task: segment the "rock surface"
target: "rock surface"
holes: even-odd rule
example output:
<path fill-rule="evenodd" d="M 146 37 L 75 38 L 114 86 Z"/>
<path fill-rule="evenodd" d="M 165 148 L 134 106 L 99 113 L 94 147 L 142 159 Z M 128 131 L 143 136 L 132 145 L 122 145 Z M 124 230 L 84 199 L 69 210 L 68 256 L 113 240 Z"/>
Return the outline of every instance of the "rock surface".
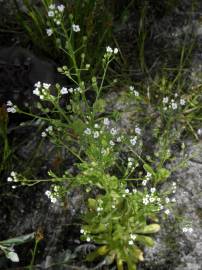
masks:
<path fill-rule="evenodd" d="M 188 150 L 188 154 L 190 159 L 187 163 L 187 167 L 183 169 L 179 169 L 173 176 L 173 181 L 177 181 L 177 190 L 175 194 L 176 205 L 174 210 L 167 221 L 163 222 L 161 226 L 162 228 L 156 239 L 156 244 L 153 248 L 145 249 L 145 263 L 138 269 L 151 270 L 157 269 L 160 270 L 201 270 L 202 264 L 202 180 L 202 142 L 193 145 L 193 141 Z M 182 229 L 187 226 L 193 229 L 192 233 L 188 232 L 184 233 Z M 162 188 L 166 188 L 171 183 L 167 182 Z"/>

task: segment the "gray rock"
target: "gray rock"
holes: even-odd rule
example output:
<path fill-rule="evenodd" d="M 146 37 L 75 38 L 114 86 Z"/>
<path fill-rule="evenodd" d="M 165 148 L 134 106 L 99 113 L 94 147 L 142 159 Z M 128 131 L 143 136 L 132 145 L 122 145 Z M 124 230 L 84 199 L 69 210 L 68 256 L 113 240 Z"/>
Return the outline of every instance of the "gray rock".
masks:
<path fill-rule="evenodd" d="M 202 164 L 198 161 L 202 161 L 202 155 L 200 150 L 202 146 L 201 142 L 198 143 L 189 147 L 188 151 L 189 157 L 195 156 L 196 162 L 192 158 L 188 162 L 187 167 L 183 170 L 181 169 L 173 175 L 173 180 L 177 180 L 177 190 L 175 194 L 176 202 L 172 215 L 166 221 L 162 220 L 161 223 L 162 224 L 160 233 L 156 236 L 156 245 L 152 248 L 145 249 L 145 261 L 143 266 L 140 266 L 140 269 L 147 269 L 151 270 L 155 269 L 162 270 L 202 270 L 202 192 Z M 193 233 L 184 233 L 182 228 L 187 226 L 193 228 Z M 171 183 L 165 183 L 162 189 L 166 189 Z"/>

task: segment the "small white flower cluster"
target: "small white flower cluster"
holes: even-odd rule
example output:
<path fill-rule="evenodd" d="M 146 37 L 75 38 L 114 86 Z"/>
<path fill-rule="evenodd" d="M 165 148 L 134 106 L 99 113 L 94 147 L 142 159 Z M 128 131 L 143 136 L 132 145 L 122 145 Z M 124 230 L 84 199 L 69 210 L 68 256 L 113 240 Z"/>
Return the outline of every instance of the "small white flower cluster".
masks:
<path fill-rule="evenodd" d="M 80 233 L 84 235 L 85 237 L 87 234 L 87 233 L 84 229 L 80 229 Z M 91 240 L 89 236 L 87 236 L 86 239 L 87 242 L 90 242 Z"/>
<path fill-rule="evenodd" d="M 157 198 L 152 195 L 154 194 L 149 195 L 151 194 L 147 194 L 143 199 L 142 201 L 144 205 L 148 205 L 150 203 L 154 203 L 156 199 Z"/>
<path fill-rule="evenodd" d="M 107 46 L 106 49 L 107 54 L 111 55 L 114 54 L 118 54 L 118 48 L 114 48 L 113 50 L 110 46 Z"/>
<path fill-rule="evenodd" d="M 129 86 L 129 88 L 130 92 L 136 96 L 137 98 L 139 96 L 139 92 L 136 90 L 135 90 L 134 86 Z"/>
<path fill-rule="evenodd" d="M 144 205 L 148 205 L 149 203 L 153 203 L 157 202 L 161 210 L 162 208 L 163 210 L 163 206 L 161 204 L 161 199 L 155 195 L 156 189 L 155 187 L 152 187 L 150 190 L 151 193 L 150 194 L 146 194 L 146 195 L 143 199 L 143 203 Z"/>
<path fill-rule="evenodd" d="M 42 137 L 47 137 L 47 135 L 52 133 L 53 131 L 53 126 L 50 126 L 46 128 L 45 131 L 44 130 L 41 134 Z"/>
<path fill-rule="evenodd" d="M 56 196 L 55 198 L 54 193 L 49 190 L 47 190 L 46 192 L 45 190 L 45 195 L 50 199 L 51 203 L 55 204 L 57 201 Z"/>
<path fill-rule="evenodd" d="M 172 192 L 175 193 L 176 193 L 176 188 L 177 190 L 176 183 L 174 181 L 172 184 Z"/>
<path fill-rule="evenodd" d="M 49 7 L 48 12 L 48 17 L 52 18 L 54 22 L 55 23 L 57 24 L 55 25 L 60 25 L 61 23 L 61 18 L 65 8 L 65 6 L 61 4 L 56 6 L 55 4 L 51 4 Z"/>
<path fill-rule="evenodd" d="M 144 180 L 142 181 L 142 185 L 145 186 L 146 186 L 149 180 L 151 179 L 152 175 L 151 173 L 147 172 L 147 173 Z"/>
<path fill-rule="evenodd" d="M 110 124 L 110 120 L 108 118 L 104 118 L 103 122 L 105 126 L 109 126 Z"/>
<path fill-rule="evenodd" d="M 137 136 L 133 136 L 135 137 L 131 137 L 130 140 L 131 145 L 135 146 L 137 141 Z"/>
<path fill-rule="evenodd" d="M 130 234 L 130 238 L 128 242 L 129 245 L 134 245 L 134 242 L 137 237 L 137 235 L 135 234 Z"/>
<path fill-rule="evenodd" d="M 135 189 L 132 189 L 132 193 L 127 187 L 124 191 L 124 193 L 122 195 L 123 199 L 124 197 L 125 199 L 126 195 L 132 195 L 136 193 L 137 193 L 137 189 L 133 188 Z"/>
<path fill-rule="evenodd" d="M 98 202 L 98 206 L 96 210 L 98 213 L 99 215 L 99 212 L 103 211 L 103 201 L 99 199 Z"/>
<path fill-rule="evenodd" d="M 76 89 L 71 88 L 67 89 L 66 87 L 62 87 L 60 91 L 61 95 L 64 95 L 69 93 L 70 94 L 78 92 L 81 93 L 81 91 L 80 87 L 74 88 Z"/>
<path fill-rule="evenodd" d="M 165 97 L 164 97 L 162 101 L 164 105 L 164 108 L 163 108 L 165 111 L 169 109 L 176 110 L 177 110 L 178 106 L 178 105 L 183 106 L 185 106 L 186 102 L 183 98 L 179 98 L 181 99 L 178 101 L 175 99 L 171 99 L 169 104 L 169 97 L 167 96 Z M 175 94 L 175 98 L 179 97 L 177 96 L 179 95 Z"/>
<path fill-rule="evenodd" d="M 139 135 L 141 135 L 141 130 L 137 125 L 135 128 L 135 133 Z"/>
<path fill-rule="evenodd" d="M 18 106 L 14 105 L 13 104 L 10 100 L 8 101 L 7 102 L 7 112 L 14 113 L 16 113 L 17 109 L 17 107 Z"/>
<path fill-rule="evenodd" d="M 42 100 L 44 100 L 46 98 L 50 97 L 50 90 L 49 92 L 51 84 L 46 83 L 42 83 L 39 81 L 34 85 L 35 87 L 34 91 L 33 89 L 33 94 L 37 96 Z"/>
<path fill-rule="evenodd" d="M 108 118 L 104 118 L 103 123 L 105 127 L 106 129 L 107 127 L 107 133 L 108 131 L 110 135 L 109 145 L 113 147 L 114 145 L 115 147 L 115 142 L 121 142 L 122 140 L 122 136 L 118 136 L 118 129 L 114 127 L 113 127 L 110 129 L 109 130 L 110 120 Z M 95 123 L 94 128 L 90 128 L 88 127 L 84 130 L 84 134 L 89 135 L 87 136 L 93 135 L 91 136 L 95 139 L 99 138 L 101 134 L 103 134 L 104 131 L 101 129 L 100 125 L 96 124 Z M 106 153 L 104 148 L 103 150 L 102 150 L 104 154 Z"/>
<path fill-rule="evenodd" d="M 134 163 L 134 158 L 130 157 L 128 157 L 128 168 L 132 168 Z"/>
<path fill-rule="evenodd" d="M 13 171 L 9 174 L 11 175 L 7 178 L 7 182 L 12 182 L 10 183 L 14 182 L 18 182 L 17 173 Z M 16 185 L 12 185 L 12 188 L 15 189 L 16 187 Z"/>
<path fill-rule="evenodd" d="M 183 227 L 182 230 L 184 233 L 193 233 L 193 228 L 189 227 Z"/>
<path fill-rule="evenodd" d="M 75 32 L 80 32 L 80 26 L 75 24 L 72 24 L 72 30 Z"/>

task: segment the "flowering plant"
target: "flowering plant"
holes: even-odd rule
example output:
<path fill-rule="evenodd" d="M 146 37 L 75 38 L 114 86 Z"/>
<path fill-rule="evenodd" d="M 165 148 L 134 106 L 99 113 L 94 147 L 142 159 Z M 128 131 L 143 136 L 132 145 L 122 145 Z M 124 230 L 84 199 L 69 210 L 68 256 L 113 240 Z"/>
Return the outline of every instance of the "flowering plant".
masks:
<path fill-rule="evenodd" d="M 82 241 L 92 242 L 98 245 L 97 249 L 87 256 L 87 260 L 91 261 L 101 256 L 106 256 L 105 264 L 111 264 L 115 259 L 118 270 L 123 270 L 125 263 L 129 270 L 136 269 L 136 264 L 144 259 L 143 255 L 142 246 L 154 246 L 154 241 L 150 235 L 159 231 L 158 213 L 170 214 L 171 204 L 176 201 L 168 196 L 176 191 L 176 184 L 174 183 L 170 190 L 164 193 L 158 191 L 158 182 L 165 181 L 170 175 L 170 171 L 164 167 L 164 162 L 170 157 L 170 153 L 164 151 L 158 165 L 153 167 L 152 160 L 147 161 L 141 156 L 143 151 L 142 130 L 137 124 L 134 131 L 123 131 L 115 123 L 115 116 L 105 111 L 106 103 L 102 96 L 103 90 L 112 85 L 106 85 L 106 76 L 109 65 L 118 53 L 118 49 L 107 46 L 102 61 L 103 73 L 101 77 L 93 76 L 90 81 L 85 81 L 84 74 L 90 70 L 90 64 L 86 63 L 84 50 L 86 41 L 85 37 L 81 46 L 77 49 L 74 42 L 81 29 L 71 14 L 69 17 L 70 25 L 67 29 L 63 23 L 65 6 L 51 3 L 47 7 L 48 16 L 46 34 L 50 38 L 62 31 L 61 39 L 57 41 L 59 47 L 68 57 L 68 65 L 60 67 L 58 71 L 67 77 L 72 83 L 71 87 L 56 85 L 51 85 L 46 82 L 36 82 L 33 93 L 37 98 L 37 108 L 41 112 L 37 115 L 21 110 L 10 101 L 7 102 L 7 111 L 11 113 L 22 113 L 43 121 L 44 125 L 41 135 L 44 140 L 49 139 L 58 147 L 64 148 L 78 160 L 73 166 L 75 168 L 74 172 L 66 171 L 59 177 L 53 170 L 48 172 L 50 178 L 46 179 L 30 180 L 23 176 L 14 172 L 8 177 L 8 181 L 12 183 L 12 188 L 17 188 L 19 181 L 24 185 L 32 185 L 44 181 L 52 182 L 51 188 L 44 193 L 54 203 L 60 203 L 70 188 L 81 187 L 86 191 L 88 198 L 86 209 L 81 216 L 83 221 L 80 232 Z M 128 92 L 137 100 L 141 100 L 140 93 L 131 85 Z M 168 109 L 176 110 L 177 102 L 171 100 L 171 105 Z M 88 100 L 88 91 L 93 91 L 94 96 L 92 100 Z M 181 106 L 185 106 L 185 101 L 180 99 Z M 167 104 L 168 100 L 164 97 L 163 104 Z M 66 100 L 63 105 L 61 100 Z"/>

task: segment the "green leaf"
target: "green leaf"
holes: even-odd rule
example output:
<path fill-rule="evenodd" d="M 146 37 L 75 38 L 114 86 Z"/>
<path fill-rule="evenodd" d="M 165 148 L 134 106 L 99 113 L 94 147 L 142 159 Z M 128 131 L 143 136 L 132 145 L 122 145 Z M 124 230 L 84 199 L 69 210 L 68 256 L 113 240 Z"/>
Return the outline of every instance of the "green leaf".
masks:
<path fill-rule="evenodd" d="M 146 162 L 143 166 L 146 172 L 148 172 L 152 174 L 153 175 L 155 175 L 155 173 L 151 166 L 149 166 Z"/>
<path fill-rule="evenodd" d="M 85 125 L 82 120 L 78 119 L 77 119 L 70 125 L 70 129 L 71 127 L 76 135 L 80 135 L 83 134 L 84 128 L 85 130 Z"/>
<path fill-rule="evenodd" d="M 161 182 L 166 180 L 170 175 L 170 171 L 164 168 L 160 168 L 157 172 L 156 174 L 156 178 L 157 182 Z"/>
<path fill-rule="evenodd" d="M 9 239 L 2 241 L 0 241 L 0 244 L 4 246 L 19 245 L 20 245 L 26 242 L 33 240 L 35 237 L 35 233 L 31 233 L 31 234 L 24 235 L 14 238 Z"/>
<path fill-rule="evenodd" d="M 105 111 L 106 103 L 104 99 L 99 99 L 94 103 L 93 107 L 94 111 L 98 113 L 101 113 Z"/>
<path fill-rule="evenodd" d="M 144 261 L 143 252 L 136 246 L 134 246 L 133 249 L 133 254 L 135 258 L 139 261 Z"/>
<path fill-rule="evenodd" d="M 97 203 L 95 199 L 89 198 L 88 201 L 88 205 L 90 209 L 95 210 L 97 205 Z"/>
<path fill-rule="evenodd" d="M 108 253 L 109 249 L 106 245 L 104 246 L 99 247 L 97 250 L 96 250 L 87 255 L 86 260 L 89 261 L 94 261 L 97 257 L 106 255 Z"/>
<path fill-rule="evenodd" d="M 136 239 L 136 240 L 142 244 L 146 245 L 144 246 L 153 247 L 154 245 L 154 241 L 151 237 L 140 235 L 138 235 Z"/>
<path fill-rule="evenodd" d="M 136 233 L 145 234 L 149 234 L 158 232 L 160 229 L 160 225 L 158 224 L 149 224 L 151 225 L 147 225 L 142 228 L 138 230 L 136 230 Z"/>

